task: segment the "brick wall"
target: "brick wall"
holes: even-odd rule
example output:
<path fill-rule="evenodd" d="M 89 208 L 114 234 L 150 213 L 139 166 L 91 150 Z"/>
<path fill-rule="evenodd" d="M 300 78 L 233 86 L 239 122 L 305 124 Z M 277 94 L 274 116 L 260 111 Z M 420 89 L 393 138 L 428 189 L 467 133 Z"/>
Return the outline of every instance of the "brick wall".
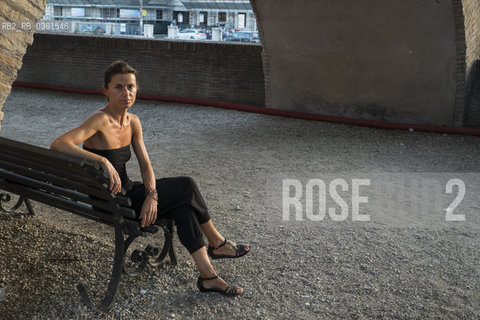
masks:
<path fill-rule="evenodd" d="M 1 130 L 1 122 L 3 118 L 3 113 L 1 110 L 6 99 L 11 89 L 11 85 L 17 75 L 17 71 L 22 67 L 22 58 L 28 46 L 32 43 L 33 37 L 33 32 L 13 32 L 4 30 L 8 28 L 0 27 L 0 132 Z M 47 0 L 2 0 L 0 3 L 0 21 L 30 21 L 34 22 L 39 21 Z"/>
<path fill-rule="evenodd" d="M 257 7 L 257 0 L 250 0 L 251 5 L 255 15 L 257 19 L 257 28 L 259 33 L 259 37 L 263 46 L 264 50 L 262 50 L 262 62 L 264 73 L 264 81 L 265 99 L 264 103 L 266 108 L 270 108 L 271 106 L 270 99 L 271 95 L 270 86 L 270 67 L 269 63 L 268 52 L 264 49 L 267 47 L 266 43 L 268 40 L 265 36 L 262 22 L 261 15 Z"/>
<path fill-rule="evenodd" d="M 123 59 L 139 71 L 139 81 L 141 93 L 166 96 L 218 101 L 264 107 L 264 80 L 261 55 L 262 47 L 258 45 L 162 40 L 146 40 L 131 38 L 117 38 L 71 35 L 36 34 L 34 43 L 29 49 L 24 58 L 24 66 L 18 76 L 18 81 L 87 89 L 98 89 L 102 87 L 103 71 L 114 59 Z"/>
<path fill-rule="evenodd" d="M 455 95 L 455 99 L 453 113 L 452 125 L 457 126 L 465 126 L 465 116 L 466 94 L 465 86 L 466 78 L 465 80 L 466 64 L 466 47 L 465 24 L 465 20 L 463 10 L 462 0 L 453 0 L 453 5 L 455 21 L 456 52 L 456 71 L 455 80 L 456 84 Z"/>

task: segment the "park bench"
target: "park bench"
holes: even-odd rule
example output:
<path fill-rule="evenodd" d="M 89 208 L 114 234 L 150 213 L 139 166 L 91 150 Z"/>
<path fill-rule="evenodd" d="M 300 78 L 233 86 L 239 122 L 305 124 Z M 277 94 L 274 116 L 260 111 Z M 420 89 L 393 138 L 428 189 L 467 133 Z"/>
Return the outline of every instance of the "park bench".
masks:
<path fill-rule="evenodd" d="M 172 264 L 176 264 L 176 258 L 172 242 L 173 220 L 164 219 L 157 225 L 142 228 L 134 210 L 128 207 L 132 204 L 129 198 L 125 197 L 125 193 L 114 195 L 109 189 L 109 177 L 98 164 L 81 158 L 20 142 L 0 137 L 0 211 L 14 211 L 24 202 L 30 214 L 35 214 L 30 200 L 37 201 L 78 215 L 114 227 L 114 238 L 115 244 L 113 268 L 105 295 L 98 308 L 103 311 L 107 311 L 114 299 L 123 272 L 133 276 L 140 274 L 148 264 L 155 266 L 160 265 L 168 254 Z M 160 226 L 164 232 L 164 245 L 162 249 L 148 244 L 144 249 L 136 249 L 131 252 L 128 262 L 133 268 L 125 268 L 127 250 L 138 237 L 158 232 Z M 91 308 L 94 307 L 83 284 L 78 284 L 77 287 L 84 303 Z M 2 193 L 2 190 L 20 196 L 15 204 L 8 209 L 3 206 L 7 202 L 15 202 L 8 193 Z"/>

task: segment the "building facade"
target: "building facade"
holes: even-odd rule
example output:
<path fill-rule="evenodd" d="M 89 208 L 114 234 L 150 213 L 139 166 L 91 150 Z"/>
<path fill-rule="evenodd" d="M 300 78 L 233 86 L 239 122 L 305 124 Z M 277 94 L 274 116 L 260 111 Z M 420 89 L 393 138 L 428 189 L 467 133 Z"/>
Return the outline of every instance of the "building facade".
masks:
<path fill-rule="evenodd" d="M 146 33 L 148 25 L 154 34 L 166 34 L 168 25 L 175 24 L 182 28 L 194 27 L 208 29 L 214 27 L 221 27 L 228 30 L 257 31 L 257 26 L 255 16 L 249 0 L 199 0 L 195 1 L 187 0 L 47 0 L 46 10 L 42 19 L 47 20 L 72 21 L 72 31 L 77 33 L 142 35 Z"/>

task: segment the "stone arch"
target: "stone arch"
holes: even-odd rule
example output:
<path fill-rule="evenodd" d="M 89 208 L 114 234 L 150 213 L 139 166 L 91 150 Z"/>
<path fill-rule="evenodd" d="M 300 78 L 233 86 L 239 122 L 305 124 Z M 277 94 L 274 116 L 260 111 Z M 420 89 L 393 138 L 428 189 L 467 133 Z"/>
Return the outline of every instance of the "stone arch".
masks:
<path fill-rule="evenodd" d="M 2 107 L 7 97 L 11 90 L 11 85 L 16 78 L 18 70 L 22 67 L 22 59 L 26 51 L 28 46 L 32 44 L 33 40 L 33 32 L 12 32 L 7 30 L 6 24 L 0 33 L 0 124 L 0 131 L 3 117 Z M 0 3 L 0 21 L 11 21 L 15 22 L 26 21 L 32 21 L 37 22 L 41 17 L 46 5 L 46 0 L 5 0 Z"/>

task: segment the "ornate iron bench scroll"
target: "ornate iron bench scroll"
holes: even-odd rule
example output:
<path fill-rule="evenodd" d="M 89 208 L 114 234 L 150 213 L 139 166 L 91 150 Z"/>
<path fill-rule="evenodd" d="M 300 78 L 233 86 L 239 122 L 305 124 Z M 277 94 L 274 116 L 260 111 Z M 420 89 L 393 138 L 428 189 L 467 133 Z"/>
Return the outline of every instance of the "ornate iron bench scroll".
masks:
<path fill-rule="evenodd" d="M 17 200 L 16 201 L 12 199 L 11 195 L 7 193 L 3 193 L 1 189 L 0 190 L 0 211 L 3 212 L 10 213 L 16 211 L 24 202 L 28 212 L 32 215 L 36 214 L 35 213 L 33 207 L 29 199 L 19 196 Z M 8 204 L 13 200 L 13 202 L 16 202 L 10 208 L 4 207 L 4 203 Z"/>
<path fill-rule="evenodd" d="M 169 255 L 171 263 L 176 264 L 176 258 L 172 243 L 173 221 L 165 219 L 157 225 L 142 229 L 137 219 L 135 211 L 129 208 L 130 200 L 123 195 L 113 195 L 108 188 L 108 178 L 97 164 L 83 159 L 46 149 L 0 137 L 0 211 L 9 212 L 17 210 L 24 201 L 29 212 L 34 215 L 34 211 L 29 199 L 43 203 L 114 227 L 115 241 L 115 252 L 112 272 L 106 293 L 98 308 L 103 311 L 107 311 L 114 299 L 120 280 L 122 272 L 132 276 L 140 274 L 147 265 L 158 266 Z M 128 256 L 128 262 L 133 266 L 133 270 L 127 270 L 126 266 L 128 249 L 132 247 L 135 239 L 158 232 L 158 226 L 164 230 L 164 244 L 162 249 L 149 244 L 142 248 L 133 250 Z M 77 288 L 81 294 L 83 301 L 90 307 L 94 307 L 83 284 L 78 284 Z M 3 191 L 19 195 L 18 201 L 9 210 L 1 205 L 11 201 L 11 196 Z"/>

